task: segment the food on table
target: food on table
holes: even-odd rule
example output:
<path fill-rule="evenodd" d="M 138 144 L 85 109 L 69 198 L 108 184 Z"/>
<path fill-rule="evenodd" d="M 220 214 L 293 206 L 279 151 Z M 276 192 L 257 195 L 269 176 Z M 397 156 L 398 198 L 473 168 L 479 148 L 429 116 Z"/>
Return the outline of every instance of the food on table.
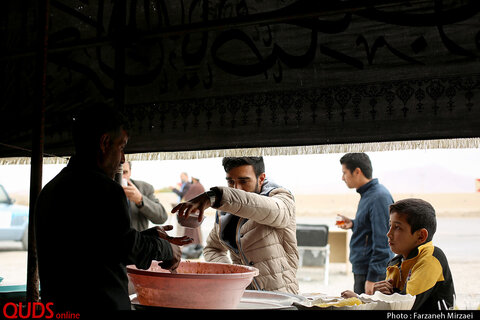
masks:
<path fill-rule="evenodd" d="M 323 302 L 316 304 L 315 305 L 315 306 L 323 308 L 332 307 L 341 307 L 348 306 L 361 305 L 362 303 L 363 302 L 359 299 L 355 297 L 350 298 L 344 299 L 338 301 L 330 302 L 327 303 Z"/>

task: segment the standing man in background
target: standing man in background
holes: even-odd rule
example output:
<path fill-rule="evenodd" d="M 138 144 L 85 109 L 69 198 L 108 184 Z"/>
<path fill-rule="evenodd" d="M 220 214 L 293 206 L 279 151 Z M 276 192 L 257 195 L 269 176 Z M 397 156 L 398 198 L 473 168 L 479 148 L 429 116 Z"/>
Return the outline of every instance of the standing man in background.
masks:
<path fill-rule="evenodd" d="M 179 230 L 183 230 L 183 233 L 176 233 L 193 239 L 192 243 L 183 247 L 182 248 L 182 258 L 189 259 L 195 259 L 200 257 L 202 253 L 203 249 L 203 241 L 202 230 L 201 226 L 194 228 L 188 228 L 178 225 Z M 190 186 L 187 191 L 184 195 L 182 200 L 187 201 L 205 192 L 204 186 L 202 185 L 198 176 L 191 175 L 191 182 Z"/>
<path fill-rule="evenodd" d="M 345 229 L 352 229 L 352 234 L 350 242 L 350 260 L 354 277 L 354 293 L 374 294 L 373 287 L 375 282 L 385 279 L 385 273 L 386 267 L 393 254 L 389 248 L 387 234 L 389 230 L 389 206 L 394 202 L 390 193 L 383 185 L 379 184 L 378 179 L 372 179 L 373 169 L 368 155 L 364 153 L 347 153 L 340 160 L 342 167 L 342 179 L 346 184 L 348 188 L 355 188 L 361 197 L 358 206 L 355 219 L 350 219 L 340 214 L 345 222 L 340 228 Z"/>
<path fill-rule="evenodd" d="M 178 189 L 174 187 L 170 187 L 171 191 L 178 195 L 179 199 L 178 202 L 181 202 L 191 185 L 190 181 L 189 183 L 188 175 L 186 172 L 182 172 L 180 175 L 181 183 L 180 188 Z"/>
<path fill-rule="evenodd" d="M 193 176 L 192 175 L 192 180 L 190 186 L 185 194 L 184 195 L 182 199 L 187 201 L 191 199 L 204 192 L 205 192 L 205 190 L 204 186 L 200 183 L 200 179 Z"/>
<path fill-rule="evenodd" d="M 143 181 L 131 179 L 131 172 L 132 166 L 130 161 L 123 162 L 123 178 L 127 181 L 127 186 L 123 186 L 124 191 L 129 203 L 131 224 L 134 229 L 141 231 L 148 229 L 149 220 L 150 221 L 155 224 L 163 224 L 168 218 L 167 212 L 163 206 L 159 201 L 154 194 L 154 189 L 152 185 Z"/>

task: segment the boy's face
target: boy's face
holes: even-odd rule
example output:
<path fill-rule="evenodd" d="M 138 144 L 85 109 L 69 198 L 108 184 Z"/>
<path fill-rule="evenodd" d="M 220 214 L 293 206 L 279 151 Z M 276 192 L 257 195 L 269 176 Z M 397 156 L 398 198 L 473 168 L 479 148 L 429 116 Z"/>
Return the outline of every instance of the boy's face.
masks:
<path fill-rule="evenodd" d="M 415 248 L 419 245 L 425 242 L 426 237 L 425 235 L 426 229 L 422 229 L 415 231 L 412 235 L 410 224 L 407 222 L 405 214 L 399 214 L 396 212 L 392 212 L 390 215 L 390 229 L 387 234 L 389 245 L 392 251 L 396 254 L 401 254 L 405 258 L 407 258 L 408 254 Z"/>

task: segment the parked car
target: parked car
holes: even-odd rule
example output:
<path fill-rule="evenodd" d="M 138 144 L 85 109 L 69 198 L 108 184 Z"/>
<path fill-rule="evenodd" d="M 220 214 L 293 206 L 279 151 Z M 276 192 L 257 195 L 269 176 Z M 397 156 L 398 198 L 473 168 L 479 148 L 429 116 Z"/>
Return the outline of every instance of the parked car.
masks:
<path fill-rule="evenodd" d="M 10 198 L 4 187 L 0 184 L 0 241 L 21 241 L 23 249 L 27 251 L 28 245 L 28 230 L 29 208 L 28 206 L 18 205 L 14 204 L 14 199 Z"/>

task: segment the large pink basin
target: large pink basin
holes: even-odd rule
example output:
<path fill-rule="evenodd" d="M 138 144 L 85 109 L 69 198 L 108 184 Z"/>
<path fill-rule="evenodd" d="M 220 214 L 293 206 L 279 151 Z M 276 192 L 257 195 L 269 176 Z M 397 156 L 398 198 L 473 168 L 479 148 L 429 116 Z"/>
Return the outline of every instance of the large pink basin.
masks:
<path fill-rule="evenodd" d="M 127 266 L 127 273 L 136 290 L 138 301 L 141 305 L 175 308 L 210 309 L 232 309 L 237 307 L 246 288 L 251 282 L 254 276 L 258 276 L 258 268 L 240 265 L 216 263 L 181 261 L 176 275 L 161 268 L 156 261 L 152 261 L 151 267 L 147 270 L 138 269 L 133 265 Z"/>

